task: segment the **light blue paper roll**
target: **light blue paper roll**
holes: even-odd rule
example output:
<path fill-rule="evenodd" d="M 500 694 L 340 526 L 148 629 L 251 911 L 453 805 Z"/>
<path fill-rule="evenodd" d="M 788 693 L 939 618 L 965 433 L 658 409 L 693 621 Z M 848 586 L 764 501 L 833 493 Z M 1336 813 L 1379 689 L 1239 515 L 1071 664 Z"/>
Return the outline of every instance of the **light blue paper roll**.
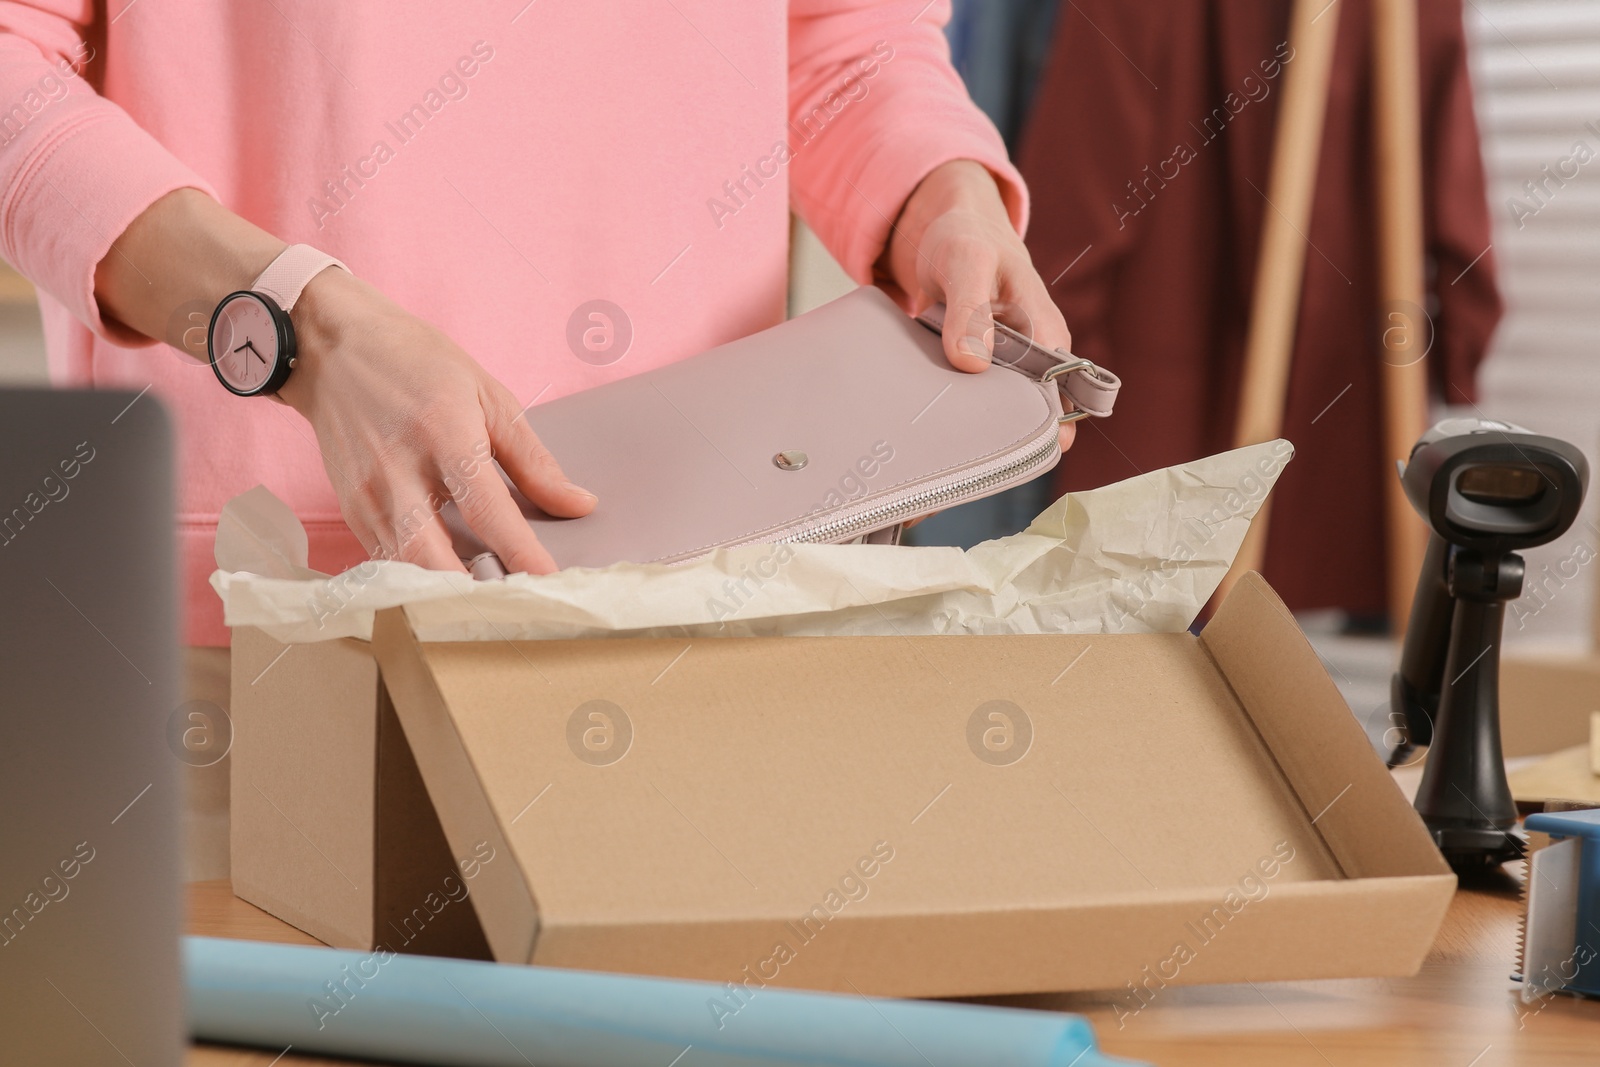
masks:
<path fill-rule="evenodd" d="M 189 937 L 185 945 L 190 1026 L 196 1039 L 264 1048 L 454 1067 L 752 1067 L 815 1065 L 831 1067 L 1107 1067 L 1131 1062 L 1100 1055 L 1089 1023 L 1075 1015 L 762 988 L 741 995 L 710 983 L 241 941 Z"/>

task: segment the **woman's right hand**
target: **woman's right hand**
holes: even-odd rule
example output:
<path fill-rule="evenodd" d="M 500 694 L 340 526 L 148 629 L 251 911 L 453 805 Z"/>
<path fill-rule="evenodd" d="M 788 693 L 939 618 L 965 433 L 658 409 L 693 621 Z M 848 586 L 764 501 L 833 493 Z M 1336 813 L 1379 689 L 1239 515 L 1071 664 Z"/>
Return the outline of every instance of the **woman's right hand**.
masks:
<path fill-rule="evenodd" d="M 312 278 L 291 313 L 297 341 L 297 363 L 278 396 L 311 423 L 346 523 L 374 558 L 400 559 L 435 569 L 464 571 L 437 513 L 453 498 L 465 520 L 510 572 L 550 573 L 558 566 L 530 529 L 491 460 L 496 460 L 523 494 L 552 516 L 577 518 L 594 510 L 597 497 L 570 482 L 531 428 L 514 396 L 439 329 L 403 310 L 369 284 L 335 267 Z"/>

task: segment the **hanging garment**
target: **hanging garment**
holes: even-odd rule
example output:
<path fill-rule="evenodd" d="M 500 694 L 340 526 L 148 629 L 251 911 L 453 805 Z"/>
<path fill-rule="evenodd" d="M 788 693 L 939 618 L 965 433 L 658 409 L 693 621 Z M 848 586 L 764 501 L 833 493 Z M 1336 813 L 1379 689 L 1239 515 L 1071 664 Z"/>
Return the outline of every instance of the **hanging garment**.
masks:
<path fill-rule="evenodd" d="M 1113 425 L 1084 425 L 1059 470 L 1058 490 L 1082 489 L 1231 447 L 1252 289 L 1266 201 L 1274 122 L 1295 53 L 1286 40 L 1289 4 L 1277 0 L 1081 0 L 1062 7 L 1048 64 L 1021 145 L 1020 166 L 1036 198 L 1028 247 L 1073 333 L 1075 353 L 1115 370 L 1129 386 Z M 1264 571 L 1293 609 L 1342 608 L 1358 616 L 1386 611 L 1382 485 L 1395 468 L 1382 446 L 1379 372 L 1386 316 L 1377 292 L 1370 7 L 1367 0 L 1339 0 L 1340 21 L 1283 430 L 1298 452 L 1276 487 Z M 1438 397 L 1457 404 L 1475 401 L 1474 375 L 1501 312 L 1459 0 L 1420 0 L 1419 23 L 1430 376 Z"/>
<path fill-rule="evenodd" d="M 974 102 L 990 117 L 1011 149 L 1015 148 L 1047 55 L 1059 0 L 953 0 L 951 20 L 946 26 L 953 62 Z"/>

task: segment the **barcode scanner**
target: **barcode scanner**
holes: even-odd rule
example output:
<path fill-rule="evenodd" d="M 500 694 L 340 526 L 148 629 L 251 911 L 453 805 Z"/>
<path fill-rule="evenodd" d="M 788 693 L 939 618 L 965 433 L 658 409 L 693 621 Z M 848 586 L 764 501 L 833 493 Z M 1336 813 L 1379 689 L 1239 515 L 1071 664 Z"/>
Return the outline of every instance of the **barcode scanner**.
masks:
<path fill-rule="evenodd" d="M 1503 765 L 1499 725 L 1499 655 L 1506 604 L 1521 595 L 1526 566 L 1518 551 L 1551 542 L 1568 531 L 1580 511 L 1588 475 L 1586 460 L 1574 445 L 1503 422 L 1459 417 L 1442 421 L 1419 439 L 1400 475 L 1407 497 L 1433 530 L 1417 586 L 1400 665 L 1391 683 L 1391 713 L 1404 726 L 1386 754 L 1390 766 L 1400 765 L 1418 747 L 1428 746 L 1427 762 L 1414 804 L 1444 856 L 1458 873 L 1485 869 L 1523 856 L 1523 840 L 1513 832 L 1517 817 Z"/>

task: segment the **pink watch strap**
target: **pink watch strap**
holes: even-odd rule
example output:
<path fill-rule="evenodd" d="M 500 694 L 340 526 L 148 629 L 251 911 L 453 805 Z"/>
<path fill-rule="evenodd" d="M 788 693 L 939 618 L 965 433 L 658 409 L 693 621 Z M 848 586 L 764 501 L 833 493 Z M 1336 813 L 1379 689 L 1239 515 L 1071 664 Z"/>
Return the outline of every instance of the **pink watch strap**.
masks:
<path fill-rule="evenodd" d="M 297 244 L 290 246 L 271 262 L 251 286 L 251 290 L 270 296 L 286 312 L 291 311 L 305 287 L 315 276 L 328 267 L 336 267 L 349 271 L 342 262 L 309 245 Z"/>

